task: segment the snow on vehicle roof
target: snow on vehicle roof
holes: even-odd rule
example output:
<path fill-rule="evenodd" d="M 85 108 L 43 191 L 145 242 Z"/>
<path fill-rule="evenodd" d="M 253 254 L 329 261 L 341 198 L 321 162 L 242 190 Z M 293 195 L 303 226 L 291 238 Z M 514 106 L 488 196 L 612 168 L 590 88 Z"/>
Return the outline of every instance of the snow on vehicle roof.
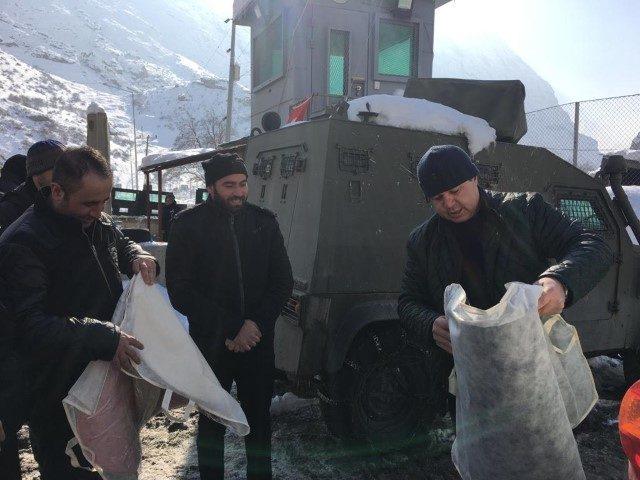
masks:
<path fill-rule="evenodd" d="M 391 126 L 408 129 L 433 132 L 450 135 L 463 135 L 467 138 L 470 152 L 473 156 L 496 141 L 496 131 L 483 119 L 464 114 L 450 107 L 423 99 L 407 98 L 399 96 L 381 94 L 358 98 L 349 102 L 348 119 L 354 121 L 359 121 L 358 112 L 367 110 L 366 103 L 370 105 L 371 111 L 380 114 L 371 122 L 380 125 Z"/>
<path fill-rule="evenodd" d="M 148 155 L 143 158 L 140 168 L 142 168 L 165 163 L 171 161 L 183 158 L 213 152 L 217 150 L 214 148 L 202 148 L 200 149 L 192 149 L 177 151 L 169 151 L 164 153 Z"/>

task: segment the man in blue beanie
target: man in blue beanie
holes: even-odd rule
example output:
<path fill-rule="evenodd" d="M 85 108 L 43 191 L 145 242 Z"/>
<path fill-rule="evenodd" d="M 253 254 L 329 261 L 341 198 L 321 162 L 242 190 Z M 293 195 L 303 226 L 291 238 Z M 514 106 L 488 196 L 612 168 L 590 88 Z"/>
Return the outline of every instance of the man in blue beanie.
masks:
<path fill-rule="evenodd" d="M 424 154 L 417 167 L 417 175 L 424 195 L 435 211 L 434 215 L 411 233 L 407 246 L 407 261 L 402 281 L 398 308 L 400 320 L 408 331 L 425 343 L 432 354 L 436 397 L 442 400 L 446 397 L 446 381 L 453 365 L 451 343 L 447 319 L 444 315 L 443 297 L 445 288 L 452 283 L 460 283 L 465 290 L 470 304 L 483 310 L 498 303 L 505 292 L 505 284 L 514 281 L 539 284 L 544 288 L 539 303 L 539 315 L 545 316 L 559 313 L 588 293 L 605 276 L 613 261 L 612 252 L 599 236 L 585 230 L 544 201 L 539 193 L 501 193 L 483 190 L 478 184 L 478 169 L 463 149 L 452 145 L 433 146 Z M 548 258 L 555 258 L 557 263 L 550 266 Z"/>
<path fill-rule="evenodd" d="M 34 143 L 28 150 L 26 158 L 26 180 L 16 188 L 6 193 L 0 200 L 0 232 L 7 227 L 23 214 L 35 201 L 37 192 L 41 189 L 51 185 L 54 165 L 58 157 L 64 152 L 66 147 L 61 143 L 55 140 L 45 140 Z"/>

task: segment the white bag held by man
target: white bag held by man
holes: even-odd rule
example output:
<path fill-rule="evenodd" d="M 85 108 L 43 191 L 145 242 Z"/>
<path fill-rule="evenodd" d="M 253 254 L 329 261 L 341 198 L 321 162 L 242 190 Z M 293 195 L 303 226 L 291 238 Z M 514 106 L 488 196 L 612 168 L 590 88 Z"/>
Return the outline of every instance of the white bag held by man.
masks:
<path fill-rule="evenodd" d="M 466 294 L 459 284 L 450 285 L 445 292 L 445 312 L 449 323 L 457 380 L 456 415 L 456 438 L 452 451 L 453 462 L 464 480 L 574 480 L 586 479 L 554 366 L 559 361 L 552 351 L 538 314 L 538 300 L 543 289 L 538 286 L 510 282 L 500 303 L 486 311 L 466 305 Z"/>
<path fill-rule="evenodd" d="M 147 286 L 138 274 L 129 283 L 121 297 L 113 317 L 113 323 L 142 342 L 145 348 L 139 352 L 141 363 L 133 366 L 133 371 L 122 372 L 114 362 L 91 362 L 62 402 L 75 437 L 69 443 L 68 453 L 75 462 L 72 447 L 79 444 L 84 455 L 105 480 L 136 480 L 141 458 L 139 432 L 142 427 L 161 407 L 173 419 L 170 409 L 185 400 L 213 419 L 230 428 L 239 435 L 246 435 L 249 431 L 247 420 L 238 402 L 221 387 L 215 375 L 181 323 L 177 314 L 158 285 Z M 190 411 L 188 407 L 186 414 L 178 420 L 187 420 Z"/>

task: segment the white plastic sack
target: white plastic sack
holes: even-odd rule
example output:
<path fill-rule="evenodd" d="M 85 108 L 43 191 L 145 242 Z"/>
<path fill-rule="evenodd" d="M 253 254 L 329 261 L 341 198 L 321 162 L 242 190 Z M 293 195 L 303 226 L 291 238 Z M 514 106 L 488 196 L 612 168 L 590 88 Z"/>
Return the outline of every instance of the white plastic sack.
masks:
<path fill-rule="evenodd" d="M 537 309 L 542 290 L 539 286 L 511 283 L 499 304 L 485 311 L 466 305 L 466 293 L 460 285 L 450 285 L 445 292 L 445 312 L 449 322 L 457 380 L 456 421 L 457 436 L 452 449 L 453 460 L 463 480 L 569 480 L 586 479 L 554 368 L 555 357 L 551 352 Z"/>
<path fill-rule="evenodd" d="M 71 449 L 74 445 L 79 444 L 85 457 L 105 480 L 137 480 L 141 457 L 140 428 L 162 408 L 166 411 L 187 402 L 199 406 L 202 412 L 241 435 L 246 435 L 249 431 L 247 420 L 239 404 L 223 389 L 206 361 L 183 327 L 179 318 L 159 286 L 146 286 L 138 274 L 126 287 L 113 316 L 113 322 L 126 332 L 135 335 L 146 347 L 140 353 L 141 365 L 134 365 L 136 371 L 126 373 L 117 368 L 115 362 L 91 362 L 71 389 L 63 404 L 75 438 L 70 441 L 67 451 L 77 466 L 77 462 Z M 188 412 L 182 420 L 188 418 Z"/>
<path fill-rule="evenodd" d="M 586 417 L 598 401 L 598 395 L 592 372 L 582 350 L 577 331 L 575 327 L 565 322 L 561 315 L 555 315 L 545 320 L 543 326 L 550 350 L 550 355 L 565 407 L 572 428 L 577 427 Z"/>
<path fill-rule="evenodd" d="M 140 275 L 136 275 L 123 295 L 130 293 L 121 328 L 141 341 L 145 347 L 141 352 L 141 363 L 133 366 L 139 376 L 148 382 L 188 400 L 213 419 L 226 426 L 236 433 L 243 436 L 249 433 L 248 422 L 238 402 L 220 386 L 218 380 L 198 348 L 189 335 L 183 328 L 174 309 L 157 285 L 149 286 L 144 283 Z M 165 408 L 170 395 L 165 395 Z"/>

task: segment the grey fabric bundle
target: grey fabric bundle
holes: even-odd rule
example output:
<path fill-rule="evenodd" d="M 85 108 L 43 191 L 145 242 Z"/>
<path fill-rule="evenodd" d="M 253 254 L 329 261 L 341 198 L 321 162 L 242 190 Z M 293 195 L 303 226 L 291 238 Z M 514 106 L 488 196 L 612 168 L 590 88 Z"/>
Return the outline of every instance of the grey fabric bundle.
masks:
<path fill-rule="evenodd" d="M 451 334 L 457 379 L 456 423 L 457 435 L 452 452 L 453 462 L 464 480 L 574 480 L 586 478 L 554 367 L 554 356 L 537 311 L 541 287 L 511 282 L 500 303 L 486 311 L 466 305 L 466 294 L 460 285 L 450 285 L 445 292 L 445 310 Z"/>

